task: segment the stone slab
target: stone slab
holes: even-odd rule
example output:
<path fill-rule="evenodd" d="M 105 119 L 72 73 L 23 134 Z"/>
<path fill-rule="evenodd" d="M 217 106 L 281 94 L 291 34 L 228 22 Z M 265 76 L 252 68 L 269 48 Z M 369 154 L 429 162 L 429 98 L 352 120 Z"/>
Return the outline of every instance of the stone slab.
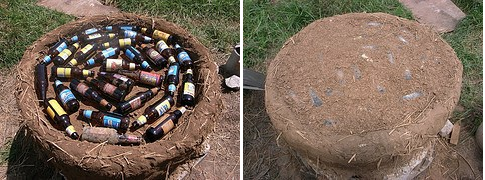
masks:
<path fill-rule="evenodd" d="M 414 18 L 419 22 L 424 24 L 429 25 L 434 28 L 437 32 L 442 33 L 453 31 L 458 23 L 466 16 L 451 0 L 399 0 L 402 4 L 412 11 Z"/>
<path fill-rule="evenodd" d="M 89 16 L 102 15 L 119 12 L 119 9 L 110 6 L 106 6 L 96 0 L 41 0 L 37 2 L 37 5 L 62 12 L 68 14 L 79 17 Z"/>

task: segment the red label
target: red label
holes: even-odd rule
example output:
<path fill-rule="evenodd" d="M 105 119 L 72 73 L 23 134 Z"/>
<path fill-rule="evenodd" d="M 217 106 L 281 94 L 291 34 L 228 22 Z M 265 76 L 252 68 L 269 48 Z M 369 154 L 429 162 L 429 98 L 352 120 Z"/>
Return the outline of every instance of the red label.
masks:
<path fill-rule="evenodd" d="M 141 105 L 141 99 L 142 98 L 138 97 L 134 99 L 129 102 L 130 105 L 132 109 L 136 109 L 140 107 Z"/>

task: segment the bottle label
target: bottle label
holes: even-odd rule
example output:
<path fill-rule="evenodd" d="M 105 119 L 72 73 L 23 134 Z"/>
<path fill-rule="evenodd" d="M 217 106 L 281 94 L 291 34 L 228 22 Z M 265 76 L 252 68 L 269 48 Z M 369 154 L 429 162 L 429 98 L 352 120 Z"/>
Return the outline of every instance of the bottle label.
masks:
<path fill-rule="evenodd" d="M 127 80 L 128 82 L 128 78 L 124 76 L 117 74 L 113 74 L 113 78 L 114 77 L 121 80 L 122 81 L 126 82 Z"/>
<path fill-rule="evenodd" d="M 176 76 L 177 75 L 179 66 L 177 65 L 173 65 L 169 67 L 168 76 L 172 75 Z"/>
<path fill-rule="evenodd" d="M 94 47 L 90 44 L 87 45 L 81 49 L 81 53 L 82 52 L 85 54 Z"/>
<path fill-rule="evenodd" d="M 125 55 L 131 60 L 133 60 L 135 56 L 135 54 L 130 50 L 132 49 L 126 49 L 125 51 Z"/>
<path fill-rule="evenodd" d="M 195 85 L 193 83 L 187 82 L 184 85 L 184 89 L 183 94 L 185 95 L 189 95 L 194 96 L 195 94 Z"/>
<path fill-rule="evenodd" d="M 119 41 L 119 45 L 120 47 L 124 47 L 130 45 L 131 45 L 131 39 L 130 38 L 126 38 L 124 39 L 120 39 Z"/>
<path fill-rule="evenodd" d="M 57 67 L 56 71 L 57 77 L 59 77 L 70 78 L 71 76 L 71 68 L 65 68 Z"/>
<path fill-rule="evenodd" d="M 142 82 L 142 83 L 154 86 L 157 86 L 159 84 L 160 76 L 160 75 L 147 72 L 143 71 L 141 71 L 140 76 L 140 82 Z"/>
<path fill-rule="evenodd" d="M 109 48 L 110 47 L 110 43 L 108 42 L 106 42 L 102 44 L 103 48 Z"/>
<path fill-rule="evenodd" d="M 62 58 L 64 60 L 65 60 L 73 53 L 68 49 L 66 49 L 62 51 L 58 56 Z"/>
<path fill-rule="evenodd" d="M 94 111 L 88 110 L 84 110 L 83 112 L 83 116 L 88 119 L 91 119 L 92 113 Z"/>
<path fill-rule="evenodd" d="M 73 93 L 68 89 L 66 89 L 62 90 L 59 94 L 59 96 L 63 104 L 65 105 L 70 101 L 74 99 L 74 100 L 76 99 Z"/>
<path fill-rule="evenodd" d="M 142 125 L 146 123 L 147 121 L 146 117 L 143 115 L 139 117 L 138 117 L 136 121 L 137 121 L 139 125 Z"/>
<path fill-rule="evenodd" d="M 77 35 L 75 37 L 74 35 L 71 39 L 72 42 L 77 42 L 79 39 Z"/>
<path fill-rule="evenodd" d="M 160 40 L 157 44 L 156 46 L 158 50 L 160 53 L 164 50 L 169 48 L 167 44 L 162 40 Z M 157 40 L 157 37 L 153 37 L 156 38 Z"/>
<path fill-rule="evenodd" d="M 133 28 L 135 27 L 131 26 L 120 26 L 119 28 L 122 30 L 128 30 L 133 31 Z"/>
<path fill-rule="evenodd" d="M 180 63 L 184 62 L 185 61 L 191 61 L 191 59 L 188 54 L 188 53 L 184 51 L 184 52 L 179 53 L 177 57 L 178 58 Z"/>
<path fill-rule="evenodd" d="M 187 69 L 185 74 L 193 74 L 193 73 L 192 69 Z"/>
<path fill-rule="evenodd" d="M 48 114 L 53 120 L 57 112 L 58 117 L 59 116 L 66 114 L 67 114 L 57 101 L 54 99 L 52 99 L 48 101 L 49 105 L 46 111 L 47 111 Z"/>
<path fill-rule="evenodd" d="M 166 100 L 162 102 L 158 105 L 153 108 L 158 112 L 158 116 L 161 116 L 162 115 L 169 110 L 171 106 L 168 100 Z"/>
<path fill-rule="evenodd" d="M 88 77 L 89 76 L 91 71 L 87 70 L 82 70 L 82 73 L 84 77 Z"/>
<path fill-rule="evenodd" d="M 135 37 L 137 34 L 137 32 L 129 30 L 125 30 L 124 33 L 124 37 L 131 38 L 135 38 Z"/>
<path fill-rule="evenodd" d="M 63 50 L 67 48 L 67 43 L 65 42 L 61 43 L 56 49 L 58 52 L 62 52 Z"/>
<path fill-rule="evenodd" d="M 91 66 L 95 64 L 95 62 L 93 58 L 90 59 L 86 62 L 88 66 Z"/>
<path fill-rule="evenodd" d="M 107 83 L 103 88 L 103 92 L 104 92 L 110 95 L 113 95 L 115 90 L 116 90 L 117 87 L 113 85 Z"/>
<path fill-rule="evenodd" d="M 162 39 L 163 41 L 167 41 L 170 35 L 170 34 L 157 30 L 155 30 L 153 34 L 153 38 L 158 39 Z"/>
<path fill-rule="evenodd" d="M 168 59 L 169 63 L 172 64 L 170 63 L 175 63 L 176 61 L 174 57 L 172 56 L 171 55 Z"/>
<path fill-rule="evenodd" d="M 141 67 L 144 69 L 146 69 L 150 67 L 150 66 L 147 61 L 143 61 L 141 64 Z M 134 71 L 134 68 L 133 69 Z"/>
<path fill-rule="evenodd" d="M 90 41 L 88 40 L 93 40 L 101 37 L 101 34 L 97 33 L 99 34 L 93 34 L 88 36 L 87 40 Z"/>
<path fill-rule="evenodd" d="M 85 34 L 87 35 L 92 34 L 98 31 L 98 29 L 96 28 L 93 28 L 85 30 Z"/>
<path fill-rule="evenodd" d="M 109 39 L 114 39 L 112 38 L 116 37 L 116 34 L 112 33 L 109 33 L 108 35 Z"/>
<path fill-rule="evenodd" d="M 175 92 L 176 90 L 176 86 L 174 84 L 170 84 L 168 87 L 168 91 L 171 92 Z"/>
<path fill-rule="evenodd" d="M 103 125 L 106 127 L 111 127 L 117 129 L 118 129 L 121 122 L 121 119 L 113 117 L 107 116 L 105 115 L 103 118 Z"/>
<path fill-rule="evenodd" d="M 113 31 L 113 27 L 111 26 L 107 26 L 105 27 L 106 31 L 110 31 L 109 32 Z"/>
<path fill-rule="evenodd" d="M 122 65 L 122 60 L 118 59 L 107 59 L 106 62 L 106 67 L 105 67 L 107 71 L 115 71 L 119 69 L 121 69 Z"/>
<path fill-rule="evenodd" d="M 102 55 L 106 58 L 113 56 L 116 54 L 116 50 L 113 48 L 109 48 L 107 49 L 102 51 Z"/>
<path fill-rule="evenodd" d="M 159 53 L 153 49 L 151 47 L 148 51 L 147 49 L 147 53 L 151 59 L 155 60 L 160 58 L 161 57 L 160 53 Z"/>
<path fill-rule="evenodd" d="M 43 59 L 43 61 L 45 64 L 49 64 L 51 61 L 52 60 L 50 56 L 48 55 L 46 55 Z"/>
<path fill-rule="evenodd" d="M 71 66 L 76 66 L 78 63 L 76 59 L 71 59 L 69 63 L 67 63 Z"/>
<path fill-rule="evenodd" d="M 130 100 L 129 103 L 132 109 L 136 109 L 140 107 L 141 107 L 141 97 L 137 97 L 137 98 Z"/>
<path fill-rule="evenodd" d="M 76 88 L 76 92 L 77 91 L 82 94 L 85 95 L 86 95 L 86 91 L 90 88 L 89 87 L 83 83 L 79 83 Z"/>
<path fill-rule="evenodd" d="M 169 120 L 165 122 L 162 126 L 162 127 L 164 134 L 166 134 L 171 130 L 174 128 L 174 122 L 171 120 Z"/>
<path fill-rule="evenodd" d="M 150 43 L 153 39 L 147 36 L 142 36 L 144 44 L 145 43 Z"/>
<path fill-rule="evenodd" d="M 66 132 L 69 136 L 76 132 L 76 130 L 75 130 L 73 125 L 69 125 L 65 130 Z"/>

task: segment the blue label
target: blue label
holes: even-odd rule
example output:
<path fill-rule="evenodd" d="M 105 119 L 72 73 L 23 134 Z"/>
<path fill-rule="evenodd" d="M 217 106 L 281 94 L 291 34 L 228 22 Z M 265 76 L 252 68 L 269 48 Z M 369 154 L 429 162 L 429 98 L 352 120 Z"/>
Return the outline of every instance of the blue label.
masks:
<path fill-rule="evenodd" d="M 144 43 L 148 43 L 152 41 L 152 38 L 151 38 L 147 36 L 143 36 L 144 40 Z"/>
<path fill-rule="evenodd" d="M 135 37 L 137 34 L 137 32 L 129 30 L 125 30 L 124 32 L 124 36 L 130 38 L 135 38 Z"/>
<path fill-rule="evenodd" d="M 84 110 L 83 112 L 83 116 L 86 118 L 91 119 L 91 116 L 93 111 L 89 110 Z"/>
<path fill-rule="evenodd" d="M 143 61 L 141 64 L 141 67 L 144 69 L 146 69 L 150 67 L 150 66 L 147 61 Z"/>
<path fill-rule="evenodd" d="M 181 48 L 181 46 L 179 44 L 175 44 L 175 49 Z"/>
<path fill-rule="evenodd" d="M 191 59 L 188 54 L 187 52 L 183 51 L 184 52 L 180 52 L 177 57 L 178 58 L 180 63 L 184 62 L 185 61 L 191 61 Z"/>
<path fill-rule="evenodd" d="M 95 64 L 95 62 L 93 58 L 90 59 L 86 62 L 88 66 L 91 66 Z"/>
<path fill-rule="evenodd" d="M 63 104 L 66 105 L 67 103 L 68 102 L 74 99 L 74 100 L 76 99 L 74 95 L 71 91 L 72 90 L 66 89 L 65 89 L 59 93 L 60 98 Z"/>
<path fill-rule="evenodd" d="M 110 33 L 113 29 L 113 27 L 111 26 L 107 26 L 105 27 L 106 31 L 110 31 Z"/>
<path fill-rule="evenodd" d="M 62 84 L 62 82 L 58 80 L 55 80 L 55 87 L 56 87 Z"/>
<path fill-rule="evenodd" d="M 85 30 L 85 34 L 87 35 L 92 34 L 98 31 L 98 29 L 96 28 L 93 28 Z"/>
<path fill-rule="evenodd" d="M 125 54 L 129 59 L 133 60 L 135 55 L 133 53 L 130 49 L 126 49 Z"/>
<path fill-rule="evenodd" d="M 173 92 L 177 91 L 176 90 L 176 86 L 174 84 L 170 84 L 168 87 L 168 91 Z"/>
<path fill-rule="evenodd" d="M 103 119 L 103 123 L 105 127 L 111 127 L 117 129 L 118 129 L 121 122 L 121 119 L 108 116 L 104 116 Z"/>
<path fill-rule="evenodd" d="M 59 45 L 56 49 L 59 53 L 60 52 L 67 48 L 67 43 L 65 42 L 61 42 L 63 43 Z"/>
<path fill-rule="evenodd" d="M 43 58 L 43 61 L 45 64 L 49 64 L 52 60 L 50 56 L 48 55 Z"/>
<path fill-rule="evenodd" d="M 169 67 L 168 75 L 177 75 L 179 66 L 177 65 L 179 64 L 175 64 Z"/>
<path fill-rule="evenodd" d="M 77 35 L 71 38 L 72 43 L 73 42 L 77 42 L 79 39 Z"/>
<path fill-rule="evenodd" d="M 111 48 L 109 48 L 107 49 L 102 51 L 103 56 L 106 58 L 110 57 L 115 55 L 116 53 L 115 49 Z"/>
<path fill-rule="evenodd" d="M 133 26 L 120 26 L 120 29 L 123 30 L 133 30 Z"/>

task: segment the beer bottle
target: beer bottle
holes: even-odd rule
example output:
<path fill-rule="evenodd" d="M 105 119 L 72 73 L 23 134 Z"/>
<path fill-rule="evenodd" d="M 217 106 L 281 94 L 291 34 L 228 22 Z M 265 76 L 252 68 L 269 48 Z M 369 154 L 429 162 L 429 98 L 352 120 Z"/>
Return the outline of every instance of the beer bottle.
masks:
<path fill-rule="evenodd" d="M 88 44 L 84 46 L 80 51 L 76 52 L 72 59 L 68 62 L 68 66 L 75 66 L 80 63 L 85 61 L 86 59 L 91 57 L 96 51 L 98 47 L 97 44 Z"/>
<path fill-rule="evenodd" d="M 114 85 L 127 92 L 131 92 L 132 89 L 135 83 L 133 80 L 125 76 L 119 74 L 103 72 L 98 72 L 98 77 Z"/>
<path fill-rule="evenodd" d="M 153 48 L 145 47 L 144 46 L 143 51 L 147 56 L 149 61 L 154 65 L 153 68 L 158 71 L 159 70 L 160 70 L 167 66 L 167 60 L 159 53 L 154 49 Z"/>
<path fill-rule="evenodd" d="M 143 70 L 148 71 L 148 72 L 152 71 L 152 68 L 145 59 L 142 55 L 137 49 L 132 46 L 126 46 L 126 48 L 124 52 L 124 55 L 130 60 L 136 63 L 141 64 L 142 71 Z"/>
<path fill-rule="evenodd" d="M 97 32 L 101 30 L 97 28 L 89 28 L 91 29 L 87 29 L 81 32 L 81 35 L 89 35 Z"/>
<path fill-rule="evenodd" d="M 134 38 L 137 44 L 146 44 L 153 43 L 154 41 L 154 39 L 150 38 L 150 37 L 139 34 L 137 34 Z"/>
<path fill-rule="evenodd" d="M 134 80 L 139 83 L 148 85 L 153 86 L 159 86 L 162 84 L 163 80 L 164 77 L 162 75 L 154 73 L 147 72 L 139 70 L 136 71 L 120 70 L 119 69 L 118 73 L 126 76 Z"/>
<path fill-rule="evenodd" d="M 183 92 L 181 98 L 181 104 L 184 106 L 189 106 L 193 107 L 195 104 L 194 100 L 195 101 L 194 97 L 195 93 L 195 86 L 193 82 L 193 76 L 192 69 L 187 69 L 187 70 L 184 76 L 183 88 Z"/>
<path fill-rule="evenodd" d="M 79 103 L 74 95 L 70 89 L 66 86 L 64 86 L 62 82 L 58 80 L 56 80 L 54 85 L 54 89 L 60 101 L 64 108 L 65 109 L 66 109 L 69 114 L 71 114 L 75 112 L 79 109 Z"/>
<path fill-rule="evenodd" d="M 107 58 L 109 59 L 104 60 L 101 67 L 101 71 L 110 72 L 116 72 L 119 70 L 128 70 L 132 71 L 140 69 L 140 65 L 139 64 L 131 63 L 128 61 L 121 59 L 113 59 Z"/>
<path fill-rule="evenodd" d="M 103 82 L 105 81 L 100 81 L 96 79 L 88 77 L 86 80 L 86 81 L 90 83 L 109 97 L 114 100 L 119 102 L 123 100 L 127 93 L 119 88 L 109 83 Z"/>
<path fill-rule="evenodd" d="M 109 32 L 118 32 L 122 30 L 127 30 L 136 31 L 136 32 L 140 31 L 140 27 L 131 25 L 116 25 L 112 26 L 106 26 L 104 29 Z"/>
<path fill-rule="evenodd" d="M 81 115 L 92 123 L 106 127 L 113 128 L 121 131 L 125 131 L 127 130 L 129 125 L 130 119 L 129 117 L 124 117 L 118 114 L 113 113 L 109 112 L 105 112 L 88 110 L 80 109 L 79 114 Z"/>
<path fill-rule="evenodd" d="M 119 34 L 121 37 L 134 39 L 138 33 L 136 31 L 128 30 L 121 30 L 120 29 Z"/>
<path fill-rule="evenodd" d="M 73 45 L 65 49 L 60 53 L 53 59 L 54 64 L 58 66 L 60 65 L 64 65 L 66 61 L 72 54 L 76 52 L 79 47 L 79 43 L 74 43 Z"/>
<path fill-rule="evenodd" d="M 136 45 L 136 43 L 135 39 L 127 38 L 123 38 L 125 39 L 114 39 L 110 41 L 102 43 L 101 46 L 102 49 L 110 48 L 125 48 L 127 46 Z"/>
<path fill-rule="evenodd" d="M 165 96 L 159 100 L 152 105 L 146 108 L 144 112 L 141 116 L 137 118 L 137 120 L 132 123 L 133 128 L 137 128 L 140 127 L 145 124 L 149 121 L 153 121 L 161 116 L 171 108 L 174 104 L 174 100 L 172 96 Z"/>
<path fill-rule="evenodd" d="M 73 139 L 77 139 L 80 137 L 79 136 L 74 127 L 70 122 L 69 116 L 67 114 L 64 110 L 56 100 L 52 98 L 48 98 L 45 104 L 46 106 L 46 111 L 49 116 L 56 124 L 60 124 L 63 128 L 65 128 L 66 133 Z"/>
<path fill-rule="evenodd" d="M 177 124 L 179 119 L 183 114 L 186 110 L 186 108 L 184 107 L 179 107 L 178 109 L 173 112 L 174 113 L 164 115 L 155 122 L 146 130 L 145 135 L 148 141 L 152 142 L 157 140 L 164 136 L 165 135 L 174 128 L 176 124 Z"/>
<path fill-rule="evenodd" d="M 89 70 L 81 69 L 77 67 L 62 67 L 52 66 L 51 71 L 52 76 L 59 78 L 80 78 L 93 77 L 94 75 L 94 71 Z"/>
<path fill-rule="evenodd" d="M 98 53 L 92 58 L 83 63 L 84 67 L 91 67 L 95 65 L 95 64 L 99 64 L 103 62 L 104 59 L 109 58 L 115 56 L 117 56 L 119 53 L 120 49 L 116 47 L 117 48 L 109 48 L 102 51 Z"/>
<path fill-rule="evenodd" d="M 174 62 L 173 64 L 172 62 L 167 73 L 167 84 L 171 84 L 178 85 L 179 81 L 179 66 L 178 62 Z"/>
<path fill-rule="evenodd" d="M 68 47 L 67 41 L 66 39 L 62 39 L 58 42 L 48 50 L 47 55 L 51 56 L 49 58 L 45 57 L 43 61 L 44 63 L 48 65 L 52 60 L 53 57 L 55 57 L 61 52 Z"/>
<path fill-rule="evenodd" d="M 190 57 L 186 51 L 178 44 L 175 44 L 175 49 L 177 53 L 177 59 L 179 60 L 179 64 L 180 64 L 183 70 L 186 70 L 190 68 L 193 68 L 193 63 Z"/>
<path fill-rule="evenodd" d="M 86 35 L 81 35 L 80 37 L 81 41 L 85 44 L 97 42 L 107 41 L 111 39 L 113 39 L 118 36 L 114 33 L 98 33 L 94 34 Z"/>
<path fill-rule="evenodd" d="M 40 104 L 41 105 L 45 102 L 48 85 L 47 70 L 47 65 L 42 63 L 38 64 L 37 64 L 35 68 L 35 86 L 37 97 L 38 100 L 41 101 Z"/>
<path fill-rule="evenodd" d="M 157 87 L 148 90 L 144 92 L 141 92 L 134 96 L 128 100 L 124 102 L 119 104 L 116 111 L 122 114 L 127 114 L 136 110 L 144 106 L 146 102 L 147 102 L 157 95 L 160 89 L 161 88 Z"/>
<path fill-rule="evenodd" d="M 169 34 L 158 30 L 155 30 L 151 28 L 141 28 L 141 32 L 146 35 L 150 36 L 154 39 L 160 39 L 169 43 L 170 44 L 174 44 L 176 42 L 177 38 L 176 36 L 172 35 Z"/>
<path fill-rule="evenodd" d="M 138 145 L 144 142 L 142 138 L 138 136 L 125 134 L 118 134 L 116 130 L 111 128 L 97 127 L 91 127 L 87 126 L 83 128 L 83 133 L 81 136 L 81 140 L 84 140 L 90 142 L 96 143 L 100 143 L 107 142 L 108 144 L 125 145 Z"/>
<path fill-rule="evenodd" d="M 67 40 L 68 44 L 72 44 L 78 42 L 79 40 L 79 36 L 77 35 L 74 36 L 70 38 L 67 38 Z"/>
<path fill-rule="evenodd" d="M 85 84 L 81 82 L 77 79 L 73 79 L 70 84 L 70 88 L 81 94 L 84 97 L 90 100 L 97 102 L 100 106 L 104 108 L 108 111 L 112 108 L 112 105 L 98 94 L 98 93 L 91 88 Z"/>
<path fill-rule="evenodd" d="M 162 40 L 161 40 L 157 42 L 156 46 L 155 46 L 158 51 L 163 56 L 168 59 L 169 63 L 177 62 L 176 61 L 174 57 L 174 54 L 173 49 L 169 48 L 169 46 Z"/>

